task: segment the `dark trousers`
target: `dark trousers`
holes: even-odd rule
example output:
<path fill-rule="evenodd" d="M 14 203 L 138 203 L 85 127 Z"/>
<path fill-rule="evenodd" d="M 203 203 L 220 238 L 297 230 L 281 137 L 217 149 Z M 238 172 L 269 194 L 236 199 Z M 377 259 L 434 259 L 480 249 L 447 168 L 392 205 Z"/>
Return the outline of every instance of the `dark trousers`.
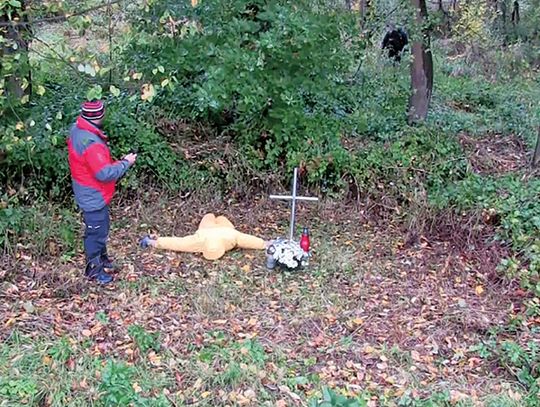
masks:
<path fill-rule="evenodd" d="M 92 264 L 96 266 L 101 266 L 102 261 L 107 257 L 107 246 L 106 248 L 110 228 L 109 207 L 107 206 L 99 210 L 90 212 L 83 212 L 83 217 L 85 225 L 84 244 L 84 248 L 86 256 L 87 265 Z"/>

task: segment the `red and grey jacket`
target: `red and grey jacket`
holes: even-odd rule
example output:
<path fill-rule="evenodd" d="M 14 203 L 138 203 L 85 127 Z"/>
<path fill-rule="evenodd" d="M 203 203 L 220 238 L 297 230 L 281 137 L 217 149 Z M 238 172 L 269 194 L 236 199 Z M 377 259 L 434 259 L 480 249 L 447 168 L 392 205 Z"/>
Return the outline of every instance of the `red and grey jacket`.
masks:
<path fill-rule="evenodd" d="M 107 142 L 107 136 L 98 128 L 82 117 L 78 118 L 71 130 L 67 141 L 68 147 L 68 156 L 72 180 L 72 184 L 76 203 L 82 211 L 96 211 L 109 204 L 115 192 L 116 181 L 123 176 L 130 166 L 126 160 L 118 161 L 112 161 Z"/>

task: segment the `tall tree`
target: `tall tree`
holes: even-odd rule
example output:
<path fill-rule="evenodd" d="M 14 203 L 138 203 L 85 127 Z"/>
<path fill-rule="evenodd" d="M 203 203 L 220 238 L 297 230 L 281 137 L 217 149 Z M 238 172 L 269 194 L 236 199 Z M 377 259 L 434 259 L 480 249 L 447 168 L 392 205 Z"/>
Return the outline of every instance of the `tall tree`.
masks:
<path fill-rule="evenodd" d="M 17 100 L 21 100 L 24 96 L 31 94 L 31 74 L 28 59 L 28 53 L 30 30 L 30 26 L 21 23 L 27 23 L 26 5 L 24 1 L 19 1 L 3 5 L 0 9 L 0 22 L 3 23 L 0 29 L 0 35 L 3 40 L 0 49 L 0 70 L 2 74 L 6 79 L 5 88 L 5 92 L 7 97 Z"/>
<path fill-rule="evenodd" d="M 429 29 L 427 27 L 427 22 L 428 14 L 425 0 L 412 0 L 412 3 L 416 10 L 416 20 L 417 26 L 421 27 L 421 36 L 416 38 L 412 46 L 412 51 L 413 61 L 411 65 L 411 75 L 412 93 L 409 101 L 408 120 L 410 124 L 421 122 L 425 120 L 427 116 L 432 93 L 433 83 L 433 61 L 430 43 Z"/>

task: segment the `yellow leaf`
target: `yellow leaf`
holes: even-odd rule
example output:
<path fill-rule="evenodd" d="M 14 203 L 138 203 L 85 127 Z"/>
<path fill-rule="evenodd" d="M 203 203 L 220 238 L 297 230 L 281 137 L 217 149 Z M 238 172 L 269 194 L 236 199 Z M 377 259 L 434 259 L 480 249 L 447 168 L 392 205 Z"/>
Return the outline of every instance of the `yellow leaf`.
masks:
<path fill-rule="evenodd" d="M 374 353 L 376 349 L 371 346 L 368 345 L 364 347 L 363 351 L 366 353 Z"/>
<path fill-rule="evenodd" d="M 44 87 L 41 85 L 39 85 L 36 91 L 37 94 L 41 96 L 43 96 L 44 95 L 46 91 Z"/>
<path fill-rule="evenodd" d="M 24 127 L 25 127 L 23 122 L 18 122 L 15 127 L 17 131 L 18 130 L 20 131 L 24 129 Z"/>
<path fill-rule="evenodd" d="M 225 325 L 227 322 L 227 320 L 215 320 L 211 322 L 215 323 L 213 324 L 221 325 Z"/>
<path fill-rule="evenodd" d="M 356 325 L 360 325 L 364 323 L 364 320 L 361 318 L 355 318 L 351 321 Z"/>
<path fill-rule="evenodd" d="M 477 285 L 475 290 L 477 295 L 481 295 L 484 291 L 484 290 L 483 286 L 479 285 Z"/>
<path fill-rule="evenodd" d="M 46 356 L 43 356 L 42 360 L 45 365 L 50 365 L 52 361 L 52 360 L 49 356 L 45 355 Z"/>
<path fill-rule="evenodd" d="M 15 318 L 11 318 L 7 320 L 4 325 L 7 327 L 9 327 L 13 325 L 16 321 L 16 319 Z"/>
<path fill-rule="evenodd" d="M 141 99 L 147 101 L 145 100 L 151 101 L 155 95 L 155 89 L 153 85 L 151 84 L 145 84 L 142 86 L 142 90 Z"/>
<path fill-rule="evenodd" d="M 201 393 L 201 397 L 204 399 L 210 396 L 211 394 L 212 393 L 208 391 L 204 391 L 206 392 Z"/>
<path fill-rule="evenodd" d="M 249 273 L 251 270 L 251 268 L 249 264 L 245 264 L 247 265 L 242 266 L 242 268 L 241 268 L 244 272 Z"/>
<path fill-rule="evenodd" d="M 161 364 L 161 357 L 157 355 L 156 354 L 156 353 L 152 351 L 148 354 L 148 358 L 153 366 L 160 366 Z"/>
<path fill-rule="evenodd" d="M 196 7 L 198 4 L 198 0 L 191 0 L 192 7 Z"/>
<path fill-rule="evenodd" d="M 133 390 L 136 392 L 134 393 L 139 393 L 143 390 L 142 389 L 139 384 L 135 382 L 135 383 L 132 384 Z"/>

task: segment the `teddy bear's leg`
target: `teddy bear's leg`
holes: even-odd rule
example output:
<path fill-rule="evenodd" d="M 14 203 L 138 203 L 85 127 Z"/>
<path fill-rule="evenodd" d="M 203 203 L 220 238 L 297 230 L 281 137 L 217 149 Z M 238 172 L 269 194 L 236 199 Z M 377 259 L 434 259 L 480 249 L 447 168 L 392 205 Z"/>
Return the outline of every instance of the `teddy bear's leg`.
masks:
<path fill-rule="evenodd" d="M 203 251 L 203 257 L 208 260 L 216 260 L 220 258 L 224 255 L 226 251 L 225 244 L 219 240 L 213 241 L 206 241 Z"/>
<path fill-rule="evenodd" d="M 204 216 L 199 225 L 198 229 L 203 229 L 207 228 L 216 227 L 216 218 L 214 214 L 213 213 L 209 213 L 205 215 Z"/>
<path fill-rule="evenodd" d="M 243 233 L 238 232 L 237 239 L 237 243 L 238 247 L 246 249 L 258 249 L 263 250 L 266 246 L 264 240 L 258 237 Z"/>
<path fill-rule="evenodd" d="M 218 226 L 225 227 L 234 228 L 234 226 L 226 217 L 222 216 L 218 216 L 215 221 Z"/>
<path fill-rule="evenodd" d="M 199 253 L 203 251 L 203 241 L 195 235 L 191 235 L 184 237 L 160 237 L 156 239 L 155 247 L 159 249 L 173 251 L 184 252 Z"/>

